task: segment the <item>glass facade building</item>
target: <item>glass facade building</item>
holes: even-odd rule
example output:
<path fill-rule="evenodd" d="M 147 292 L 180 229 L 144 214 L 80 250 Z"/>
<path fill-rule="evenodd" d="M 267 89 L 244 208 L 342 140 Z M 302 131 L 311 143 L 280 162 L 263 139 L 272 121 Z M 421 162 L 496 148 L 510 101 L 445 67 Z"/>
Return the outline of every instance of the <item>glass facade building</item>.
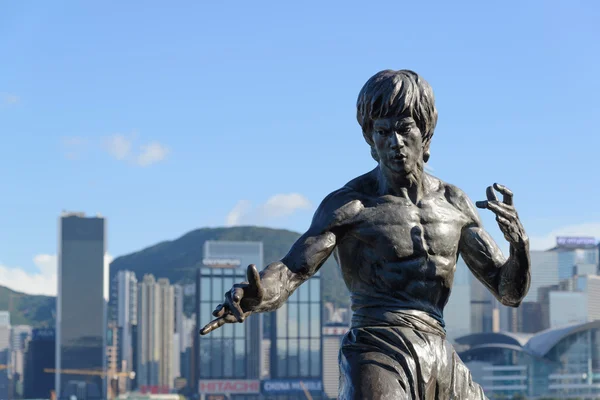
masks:
<path fill-rule="evenodd" d="M 271 372 L 270 380 L 277 383 L 285 382 L 289 383 L 290 391 L 281 395 L 265 393 L 267 399 L 288 399 L 293 400 L 306 398 L 303 390 L 294 390 L 294 387 L 303 387 L 299 385 L 294 385 L 295 382 L 302 382 L 306 388 L 310 385 L 312 399 L 324 399 L 322 384 L 322 325 L 321 281 L 319 272 L 299 287 L 282 307 L 269 315 L 271 319 L 271 345 L 270 360 Z"/>
<path fill-rule="evenodd" d="M 202 395 L 226 393 L 234 388 L 237 393 L 229 392 L 231 400 L 250 400 L 259 398 L 260 381 L 260 368 L 262 364 L 261 347 L 263 314 L 251 315 L 243 324 L 227 324 L 205 336 L 197 336 L 195 348 L 195 359 L 192 377 L 196 392 Z M 213 319 L 212 312 L 223 301 L 225 292 L 235 284 L 246 280 L 246 273 L 248 264 L 255 264 L 260 271 L 263 267 L 263 242 L 206 241 L 204 245 L 204 254 L 202 266 L 198 269 L 196 279 L 196 326 L 198 330 Z"/>
<path fill-rule="evenodd" d="M 62 214 L 59 223 L 58 283 L 56 330 L 56 377 L 55 386 L 58 400 L 68 399 L 73 395 L 86 400 L 106 398 L 105 380 L 100 376 L 81 375 L 87 371 L 106 372 L 106 344 L 108 288 L 108 267 L 104 261 L 106 251 L 105 228 L 105 220 L 101 217 L 86 217 L 82 213 Z"/>
<path fill-rule="evenodd" d="M 510 396 L 521 394 L 529 398 L 547 397 L 552 398 L 600 398 L 600 320 L 579 324 L 575 324 L 559 328 L 546 330 L 535 335 L 523 335 L 504 333 L 479 334 L 466 336 L 456 341 L 470 348 L 458 354 L 471 370 L 475 381 L 479 383 L 490 398 L 497 395 Z"/>
<path fill-rule="evenodd" d="M 55 343 L 55 329 L 34 329 L 31 338 L 26 345 L 23 396 L 26 399 L 49 399 L 51 392 L 55 386 L 55 375 L 44 371 L 44 369 L 51 369 L 55 367 L 55 356 L 56 352 Z"/>

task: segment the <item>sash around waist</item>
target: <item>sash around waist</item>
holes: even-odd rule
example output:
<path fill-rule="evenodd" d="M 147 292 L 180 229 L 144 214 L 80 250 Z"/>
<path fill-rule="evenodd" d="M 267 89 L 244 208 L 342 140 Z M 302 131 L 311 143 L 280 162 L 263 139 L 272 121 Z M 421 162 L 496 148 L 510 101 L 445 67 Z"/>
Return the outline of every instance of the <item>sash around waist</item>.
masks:
<path fill-rule="evenodd" d="M 403 327 L 440 336 L 446 338 L 446 333 L 443 322 L 442 322 L 423 311 L 406 309 L 394 309 L 379 307 L 362 307 L 353 312 L 351 323 L 351 328 L 360 328 L 388 326 L 391 327 Z"/>

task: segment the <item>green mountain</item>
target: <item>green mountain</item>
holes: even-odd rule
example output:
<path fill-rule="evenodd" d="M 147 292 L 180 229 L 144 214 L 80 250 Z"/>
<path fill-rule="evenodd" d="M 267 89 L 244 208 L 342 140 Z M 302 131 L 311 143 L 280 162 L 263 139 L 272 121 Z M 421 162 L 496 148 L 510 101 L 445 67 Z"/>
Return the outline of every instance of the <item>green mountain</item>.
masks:
<path fill-rule="evenodd" d="M 216 228 L 203 228 L 192 231 L 175 240 L 162 242 L 137 252 L 116 258 L 111 264 L 110 269 L 111 278 L 120 270 L 129 270 L 135 272 L 138 280 L 142 278 L 144 274 L 152 274 L 156 277 L 167 278 L 173 283 L 194 283 L 195 271 L 201 264 L 203 257 L 203 243 L 208 240 L 248 241 L 263 241 L 264 259 L 266 263 L 272 262 L 280 259 L 287 254 L 292 244 L 300 237 L 299 233 L 286 230 L 249 226 L 242 227 Z M 348 292 L 342 280 L 340 271 L 334 259 L 330 257 L 321 270 L 321 281 L 328 283 L 322 285 L 324 301 L 330 301 L 341 306 L 346 306 L 349 302 Z"/>
<path fill-rule="evenodd" d="M 29 295 L 14 291 L 6 287 L 0 286 L 0 310 L 10 311 L 11 319 L 11 325 L 30 325 L 34 327 L 54 327 L 55 323 L 55 319 L 56 301 L 55 297 L 36 295 Z"/>

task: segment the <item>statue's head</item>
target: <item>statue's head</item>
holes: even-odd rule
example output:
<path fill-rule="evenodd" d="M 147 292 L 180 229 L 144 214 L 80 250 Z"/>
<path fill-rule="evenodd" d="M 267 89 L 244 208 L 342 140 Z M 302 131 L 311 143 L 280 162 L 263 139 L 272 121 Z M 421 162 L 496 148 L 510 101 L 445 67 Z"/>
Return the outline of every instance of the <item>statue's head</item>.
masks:
<path fill-rule="evenodd" d="M 371 155 L 379 163 L 388 169 L 400 173 L 410 173 L 422 168 L 430 156 L 430 144 L 437 121 L 437 114 L 433 91 L 429 84 L 415 72 L 408 70 L 384 70 L 371 77 L 361 89 L 357 102 L 357 120 L 361 126 L 364 138 L 371 147 Z"/>

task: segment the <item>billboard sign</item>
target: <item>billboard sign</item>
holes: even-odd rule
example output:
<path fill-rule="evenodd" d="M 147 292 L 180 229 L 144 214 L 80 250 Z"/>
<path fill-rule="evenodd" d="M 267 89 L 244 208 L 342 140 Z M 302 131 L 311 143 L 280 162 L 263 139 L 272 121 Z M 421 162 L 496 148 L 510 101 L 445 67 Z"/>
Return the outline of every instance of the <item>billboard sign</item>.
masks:
<path fill-rule="evenodd" d="M 302 393 L 306 391 L 315 393 L 319 393 L 323 391 L 322 381 L 314 379 L 279 379 L 277 380 L 267 380 L 262 382 L 262 393 L 267 394 L 279 395 L 280 394 L 287 394 Z"/>
<path fill-rule="evenodd" d="M 201 380 L 199 384 L 199 394 L 260 394 L 260 380 Z"/>
<path fill-rule="evenodd" d="M 238 268 L 241 264 L 241 260 L 237 259 L 229 258 L 203 258 L 202 262 L 204 266 L 212 268 Z"/>
<path fill-rule="evenodd" d="M 562 237 L 557 237 L 556 242 L 557 247 L 568 248 L 580 248 L 584 247 L 585 248 L 592 247 L 596 246 L 597 242 L 594 237 L 572 237 L 560 236 Z"/>

